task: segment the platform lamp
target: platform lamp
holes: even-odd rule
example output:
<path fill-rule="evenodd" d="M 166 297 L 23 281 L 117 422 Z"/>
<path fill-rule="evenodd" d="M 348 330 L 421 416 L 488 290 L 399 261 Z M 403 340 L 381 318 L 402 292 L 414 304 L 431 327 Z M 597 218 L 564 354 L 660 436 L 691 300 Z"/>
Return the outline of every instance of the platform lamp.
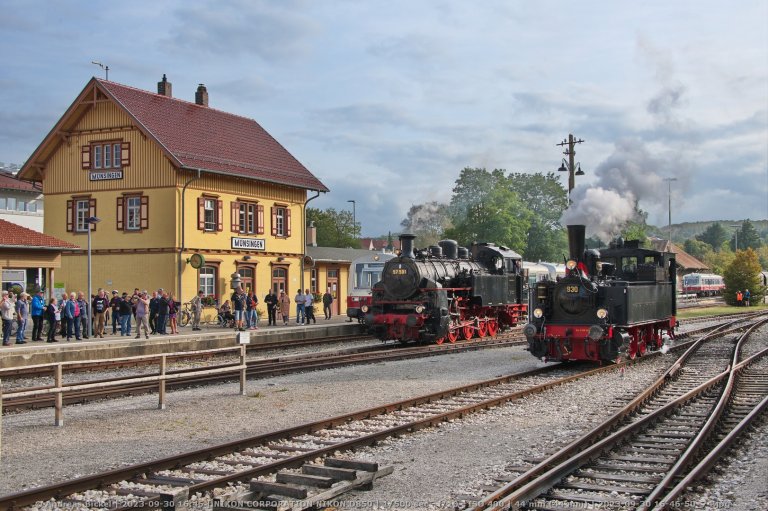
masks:
<path fill-rule="evenodd" d="M 87 295 L 86 299 L 88 300 L 87 308 L 87 327 L 88 337 L 92 339 L 93 333 L 92 300 L 92 269 L 91 246 L 91 231 L 94 226 L 101 221 L 98 217 L 92 216 L 85 219 L 85 222 L 87 226 L 87 263 Z"/>
<path fill-rule="evenodd" d="M 347 202 L 352 204 L 353 212 L 353 233 L 355 234 L 357 233 L 356 226 L 356 201 L 354 200 L 347 200 Z"/>

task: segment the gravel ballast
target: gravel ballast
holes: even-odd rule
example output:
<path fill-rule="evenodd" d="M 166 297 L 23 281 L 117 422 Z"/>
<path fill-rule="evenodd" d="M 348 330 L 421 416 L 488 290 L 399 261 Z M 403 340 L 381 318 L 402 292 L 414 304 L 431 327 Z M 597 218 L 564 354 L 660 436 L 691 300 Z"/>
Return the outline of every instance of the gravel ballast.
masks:
<path fill-rule="evenodd" d="M 128 398 L 64 408 L 65 427 L 53 428 L 53 410 L 43 410 L 7 416 L 3 421 L 2 465 L 0 469 L 0 495 L 36 486 L 281 429 L 406 398 L 542 366 L 520 346 L 405 361 L 335 369 L 247 382 L 248 397 L 238 396 L 238 383 L 219 385 L 169 393 L 167 410 L 156 410 L 157 395 Z M 451 509 L 459 497 L 473 494 L 480 486 L 491 483 L 493 477 L 515 474 L 511 466 L 538 461 L 604 419 L 634 390 L 649 381 L 677 356 L 669 353 L 658 361 L 580 381 L 493 410 L 398 439 L 392 439 L 349 455 L 396 467 L 394 473 L 376 482 L 373 491 L 355 494 L 341 501 L 346 505 L 393 509 Z"/>

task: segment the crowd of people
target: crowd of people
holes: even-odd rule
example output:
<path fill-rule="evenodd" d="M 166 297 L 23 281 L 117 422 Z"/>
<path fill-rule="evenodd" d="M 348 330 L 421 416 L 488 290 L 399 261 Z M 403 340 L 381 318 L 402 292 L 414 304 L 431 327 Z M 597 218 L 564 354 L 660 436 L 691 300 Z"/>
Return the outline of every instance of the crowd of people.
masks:
<path fill-rule="evenodd" d="M 178 316 L 181 304 L 175 300 L 173 293 L 160 289 L 151 293 L 135 288 L 133 294 L 113 290 L 110 298 L 104 289 L 99 288 L 96 294 L 87 301 L 83 292 L 73 292 L 46 300 L 42 289 L 32 296 L 23 292 L 17 296 L 11 291 L 3 290 L 0 305 L 0 316 L 2 320 L 3 346 L 10 346 L 12 325 L 16 321 L 17 328 L 15 344 L 26 344 L 28 321 L 32 320 L 31 341 L 42 342 L 44 334 L 48 343 L 58 342 L 57 335 L 69 342 L 73 337 L 77 340 L 88 339 L 91 332 L 94 338 L 103 338 L 111 324 L 112 335 L 131 336 L 135 324 L 135 339 L 149 339 L 149 335 L 166 335 L 178 333 Z M 231 321 L 237 330 L 258 329 L 258 315 L 256 309 L 259 301 L 253 292 L 240 288 L 217 310 L 226 320 Z M 268 316 L 268 325 L 277 326 L 278 317 L 286 326 L 290 320 L 291 300 L 283 291 L 278 296 L 271 290 L 264 299 Z M 296 309 L 296 323 L 302 325 L 317 321 L 314 315 L 314 297 L 307 288 L 303 293 L 299 290 L 294 298 Z M 192 330 L 200 330 L 204 294 L 202 290 L 190 301 Z M 330 320 L 333 298 L 329 289 L 322 297 L 325 318 Z"/>

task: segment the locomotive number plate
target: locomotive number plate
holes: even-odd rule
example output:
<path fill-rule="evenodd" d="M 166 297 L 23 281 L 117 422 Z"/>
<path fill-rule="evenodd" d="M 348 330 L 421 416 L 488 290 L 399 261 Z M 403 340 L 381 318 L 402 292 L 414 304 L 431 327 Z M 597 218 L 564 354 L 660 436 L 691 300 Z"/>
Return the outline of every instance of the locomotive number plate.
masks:
<path fill-rule="evenodd" d="M 573 293 L 578 294 L 579 292 L 579 287 L 577 286 L 566 286 L 566 292 L 569 293 Z"/>
<path fill-rule="evenodd" d="M 392 269 L 391 274 L 394 275 L 405 275 L 407 274 L 407 270 L 404 268 L 399 268 L 395 269 Z"/>

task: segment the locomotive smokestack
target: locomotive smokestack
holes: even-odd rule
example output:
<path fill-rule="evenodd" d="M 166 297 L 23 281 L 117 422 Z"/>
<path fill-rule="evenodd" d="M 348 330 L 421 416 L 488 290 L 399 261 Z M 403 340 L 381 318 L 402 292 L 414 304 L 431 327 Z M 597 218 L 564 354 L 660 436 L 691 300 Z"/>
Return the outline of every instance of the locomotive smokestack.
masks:
<path fill-rule="evenodd" d="M 585 225 L 567 225 L 568 233 L 568 239 L 569 243 L 570 259 L 577 261 L 582 261 L 585 248 Z"/>
<path fill-rule="evenodd" d="M 416 237 L 415 235 L 407 233 L 399 235 L 399 238 L 401 246 L 401 256 L 408 257 L 412 259 L 415 258 L 414 251 L 414 244 L 413 242 Z"/>

